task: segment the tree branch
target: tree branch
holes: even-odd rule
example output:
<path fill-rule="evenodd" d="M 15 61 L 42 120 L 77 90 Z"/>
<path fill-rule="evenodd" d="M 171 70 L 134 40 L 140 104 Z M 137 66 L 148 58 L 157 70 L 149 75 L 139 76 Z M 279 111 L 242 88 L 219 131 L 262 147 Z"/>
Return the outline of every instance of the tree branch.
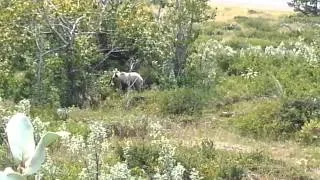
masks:
<path fill-rule="evenodd" d="M 73 30 L 71 28 L 62 23 L 58 23 L 60 24 L 52 24 L 56 26 L 61 26 L 61 27 L 69 30 L 69 31 Z"/>
<path fill-rule="evenodd" d="M 64 44 L 69 44 L 64 38 L 55 28 L 51 23 L 46 13 L 43 13 L 44 18 L 47 23 L 48 24 L 50 29 L 58 36 L 61 41 L 63 41 Z"/>
<path fill-rule="evenodd" d="M 104 48 L 105 49 L 98 49 L 98 52 L 102 52 L 109 51 L 107 54 L 107 56 L 110 51 L 115 52 L 128 52 L 128 49 L 121 49 L 117 47 L 115 48 L 110 49 L 112 50 L 108 49 Z"/>
<path fill-rule="evenodd" d="M 72 43 L 75 37 L 75 32 L 77 24 L 81 21 L 80 20 L 84 18 L 86 16 L 82 16 L 78 18 L 77 18 L 74 24 L 73 25 L 73 26 L 70 32 L 70 43 Z"/>
<path fill-rule="evenodd" d="M 43 53 L 42 52 L 42 56 L 44 56 L 55 51 L 57 51 L 61 49 L 65 48 L 70 44 L 65 44 L 65 45 L 52 49 L 47 51 Z"/>
<path fill-rule="evenodd" d="M 124 52 L 127 50 L 123 50 L 122 48 L 122 50 L 116 47 L 117 48 L 112 48 L 109 52 L 105 54 L 103 59 L 96 65 L 91 69 L 96 69 L 98 67 L 104 62 L 105 62 L 111 53 L 118 52 Z M 111 45 L 114 46 L 114 45 L 115 44 Z"/>
<path fill-rule="evenodd" d="M 61 22 L 67 27 L 70 29 L 69 26 L 73 25 L 72 24 L 64 19 L 64 17 L 60 16 L 58 17 Z"/>

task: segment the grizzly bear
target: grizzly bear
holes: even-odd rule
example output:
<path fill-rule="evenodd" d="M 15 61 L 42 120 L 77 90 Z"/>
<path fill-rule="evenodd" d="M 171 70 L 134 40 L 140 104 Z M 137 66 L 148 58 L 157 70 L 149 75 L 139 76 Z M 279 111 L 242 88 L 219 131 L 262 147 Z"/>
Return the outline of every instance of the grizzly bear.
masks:
<path fill-rule="evenodd" d="M 112 81 L 116 87 L 123 91 L 128 91 L 126 90 L 133 89 L 139 91 L 141 91 L 143 86 L 143 79 L 139 73 L 135 72 L 123 72 L 115 71 L 112 77 Z"/>

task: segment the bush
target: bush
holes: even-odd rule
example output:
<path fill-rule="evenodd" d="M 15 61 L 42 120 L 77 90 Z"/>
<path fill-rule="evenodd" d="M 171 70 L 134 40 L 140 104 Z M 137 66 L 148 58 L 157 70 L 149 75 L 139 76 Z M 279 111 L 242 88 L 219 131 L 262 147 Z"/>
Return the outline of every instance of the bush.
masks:
<path fill-rule="evenodd" d="M 155 174 L 154 168 L 157 164 L 158 162 L 159 154 L 160 150 L 155 147 L 151 145 L 143 144 L 137 144 L 135 145 L 130 147 L 125 157 L 123 150 L 120 146 L 117 151 L 120 158 L 122 161 L 126 160 L 129 168 L 132 169 L 143 169 L 146 173 L 150 175 Z"/>
<path fill-rule="evenodd" d="M 320 119 L 314 119 L 304 124 L 304 125 L 301 130 L 301 131 L 298 132 L 298 136 L 299 140 L 300 141 L 307 144 L 319 144 L 320 142 Z"/>
<path fill-rule="evenodd" d="M 0 169 L 2 170 L 9 166 L 10 165 L 14 163 L 12 158 L 10 157 L 12 156 L 7 156 L 10 154 L 8 153 L 7 152 L 7 148 L 9 148 L 4 145 L 0 145 L 0 160 L 1 158 L 0 165 Z"/>
<path fill-rule="evenodd" d="M 314 98 L 315 99 L 308 98 L 307 99 L 291 100 L 289 100 L 282 105 L 280 112 L 280 117 L 283 122 L 287 122 L 290 124 L 291 130 L 292 131 L 296 131 L 301 129 L 304 124 L 310 122 L 311 119 L 315 119 L 320 118 L 320 99 Z"/>
<path fill-rule="evenodd" d="M 268 46 L 277 46 L 278 44 L 278 42 L 272 41 L 267 38 L 261 38 L 251 37 L 252 38 L 237 36 L 235 37 L 230 39 L 226 41 L 225 42 L 224 44 L 233 48 L 234 49 L 246 49 L 250 46 L 259 46 L 263 48 L 267 47 Z"/>
<path fill-rule="evenodd" d="M 202 109 L 205 105 L 205 97 L 206 93 L 204 90 L 194 89 L 177 89 L 173 91 L 170 91 L 162 97 L 162 99 L 160 103 L 160 107 L 162 111 L 162 112 L 170 114 L 177 114 L 175 115 L 184 114 L 192 115 L 195 114 L 201 114 Z"/>
<path fill-rule="evenodd" d="M 199 170 L 200 174 L 204 177 L 205 180 L 214 179 L 228 179 L 232 180 L 241 179 L 246 179 L 245 176 L 251 172 L 257 175 L 259 180 L 260 175 L 272 175 L 272 179 L 293 179 L 298 176 L 305 175 L 301 171 L 289 166 L 281 161 L 271 159 L 268 154 L 260 151 L 256 151 L 248 153 L 231 151 L 222 150 L 214 148 L 214 145 L 212 141 L 212 145 L 203 144 L 199 147 L 186 148 L 181 146 L 177 152 L 177 157 L 178 161 L 182 163 L 182 165 L 188 169 L 194 168 Z"/>
<path fill-rule="evenodd" d="M 236 22 L 240 23 L 238 24 L 243 24 L 248 27 L 251 28 L 255 28 L 256 30 L 263 31 L 272 32 L 274 30 L 271 24 L 272 23 L 269 23 L 268 19 L 262 18 L 261 17 L 251 18 L 240 16 L 236 16 L 238 17 L 235 17 Z M 265 23 L 260 23 L 263 22 Z"/>
<path fill-rule="evenodd" d="M 245 38 L 246 39 L 248 38 L 236 37 L 238 38 L 233 38 L 229 40 L 227 40 L 224 44 L 227 46 L 229 46 L 234 49 L 238 49 L 247 48 L 249 46 L 247 42 L 245 42 Z"/>
<path fill-rule="evenodd" d="M 214 22 L 208 22 L 202 25 L 204 26 L 201 26 L 201 33 L 202 37 L 204 36 L 208 36 L 208 38 L 212 38 L 212 36 L 216 35 L 220 36 L 218 35 L 223 35 L 225 32 L 225 27 L 229 24 L 222 22 L 216 22 L 212 21 Z"/>
<path fill-rule="evenodd" d="M 232 76 L 228 78 L 219 83 L 216 90 L 217 91 L 217 95 L 225 100 L 231 99 L 236 100 L 238 100 L 242 98 L 243 97 L 252 97 L 255 95 L 249 89 L 247 84 L 251 82 L 239 76 Z"/>
<path fill-rule="evenodd" d="M 217 175 L 217 177 L 224 179 L 241 180 L 243 177 L 245 173 L 243 168 L 235 166 L 236 165 L 232 166 L 232 165 L 229 167 L 225 167 L 221 168 Z"/>
<path fill-rule="evenodd" d="M 281 91 L 273 78 L 265 74 L 261 74 L 257 73 L 257 77 L 250 73 L 250 68 L 249 70 L 245 70 L 246 72 L 241 74 L 243 75 L 241 76 L 231 76 L 224 80 L 220 83 L 218 84 L 216 89 L 217 95 L 223 99 L 224 100 L 233 100 L 235 103 L 237 100 L 246 99 L 250 99 L 260 97 L 268 97 L 281 96 Z"/>
<path fill-rule="evenodd" d="M 232 64 L 233 58 L 236 53 L 231 47 L 225 46 L 219 42 L 213 39 L 209 39 L 204 41 L 204 42 L 200 40 L 196 42 L 194 46 L 190 55 L 187 60 L 186 72 L 186 76 L 185 78 L 187 82 L 186 84 L 192 87 L 205 87 L 210 88 L 215 84 L 216 80 L 222 72 L 226 72 L 229 68 L 230 64 Z"/>
<path fill-rule="evenodd" d="M 234 56 L 238 59 L 233 60 L 228 72 L 231 75 L 241 75 L 248 69 L 258 72 L 258 77 L 261 75 L 265 76 L 265 80 L 269 81 L 280 82 L 276 84 L 281 84 L 283 91 L 287 97 L 308 97 L 313 96 L 315 97 L 320 95 L 319 85 L 319 81 L 316 77 L 320 77 L 320 72 L 316 65 L 312 65 L 317 62 L 317 54 L 314 46 L 300 42 L 296 42 L 288 47 L 282 43 L 277 47 L 268 47 L 264 50 L 260 47 L 253 46 L 246 49 L 240 50 L 239 56 Z M 276 81 L 273 80 L 275 77 Z"/>
<path fill-rule="evenodd" d="M 231 126 L 235 127 L 237 131 L 238 131 L 243 135 L 247 136 L 251 136 L 255 138 L 273 138 L 278 139 L 287 138 L 288 134 L 288 125 L 284 122 L 279 122 L 278 118 L 279 110 L 281 106 L 281 102 L 278 100 L 273 100 L 268 99 L 264 100 L 259 100 L 251 104 L 244 102 L 242 104 L 238 104 L 239 107 L 233 107 L 242 114 L 234 117 L 230 123 Z M 246 105 L 246 109 L 242 108 Z M 238 110 L 235 108 L 239 108 Z"/>
<path fill-rule="evenodd" d="M 252 45 L 255 46 L 262 46 L 260 47 L 264 48 L 268 46 L 276 46 L 277 44 L 277 43 L 268 39 L 256 38 L 249 38 L 248 40 L 247 38 L 247 43 Z"/>

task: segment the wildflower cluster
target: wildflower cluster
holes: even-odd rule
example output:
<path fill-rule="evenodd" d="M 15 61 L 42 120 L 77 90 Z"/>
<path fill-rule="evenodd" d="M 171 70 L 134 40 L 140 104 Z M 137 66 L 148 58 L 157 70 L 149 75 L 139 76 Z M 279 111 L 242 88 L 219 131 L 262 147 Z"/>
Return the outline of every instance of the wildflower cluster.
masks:
<path fill-rule="evenodd" d="M 74 135 L 69 137 L 64 143 L 67 147 L 68 151 L 73 159 L 83 164 L 84 166 L 81 171 L 78 175 L 78 179 L 127 179 L 131 177 L 130 172 L 126 163 L 124 162 L 119 162 L 112 166 L 110 166 L 104 158 L 110 150 L 109 151 L 110 143 L 108 140 L 112 133 L 106 128 L 102 122 L 91 122 L 89 126 L 90 132 L 86 138 L 80 135 Z"/>
<path fill-rule="evenodd" d="M 83 151 L 82 154 L 85 155 L 84 160 L 84 164 L 85 162 L 86 166 L 79 175 L 79 178 L 89 179 L 92 178 L 98 179 L 101 174 L 101 170 L 99 169 L 103 169 L 107 167 L 107 164 L 104 163 L 103 158 L 103 154 L 107 152 L 108 152 L 109 143 L 108 143 L 107 139 L 108 137 L 107 130 L 103 125 L 101 122 L 92 122 L 89 126 L 90 132 L 84 144 L 82 141 L 82 138 L 78 137 L 79 138 L 74 138 L 74 140 L 78 140 L 78 147 L 81 147 L 82 151 Z M 77 150 L 77 151 L 81 149 L 77 148 L 74 148 L 73 151 Z M 83 145 L 86 147 L 82 147 Z"/>
<path fill-rule="evenodd" d="M 289 55 L 289 53 L 283 42 L 282 41 L 278 47 L 268 46 L 265 48 L 264 53 L 269 56 L 274 56 L 283 57 Z"/>
<path fill-rule="evenodd" d="M 84 136 L 78 135 L 72 135 L 74 136 L 70 136 L 65 143 L 66 144 L 68 144 L 68 151 L 75 155 L 80 155 L 82 152 L 86 147 L 85 141 L 83 137 Z"/>
<path fill-rule="evenodd" d="M 181 163 L 176 161 L 174 156 L 176 149 L 164 135 L 163 128 L 159 122 L 149 123 L 149 134 L 152 138 L 153 145 L 157 146 L 160 150 L 158 159 L 157 160 L 157 166 L 155 166 L 156 174 L 147 175 L 142 168 L 139 175 L 132 173 L 132 169 L 130 169 L 128 165 L 129 163 L 127 159 L 131 159 L 130 154 L 131 143 L 127 141 L 127 145 L 123 149 L 125 160 L 110 165 L 108 160 L 106 158 L 111 151 L 110 147 L 111 143 L 108 139 L 112 134 L 108 128 L 101 122 L 94 121 L 89 124 L 90 133 L 85 136 L 75 134 L 73 135 L 69 135 L 61 139 L 62 145 L 65 146 L 68 154 L 69 161 L 80 163 L 81 168 L 78 172 L 78 179 L 123 179 L 144 179 L 149 176 L 155 179 L 185 179 L 188 174 L 187 170 Z M 59 165 L 54 162 L 55 160 L 48 150 L 46 150 L 46 160 L 42 165 L 42 167 L 38 175 L 38 178 L 49 178 L 54 179 L 58 177 L 67 176 L 66 172 L 62 169 L 66 166 Z M 43 123 L 39 118 L 35 118 L 32 122 L 35 130 L 36 140 L 48 131 L 47 130 L 49 123 Z M 201 179 L 199 172 L 194 169 L 189 171 L 190 179 Z M 66 122 L 63 122 L 58 131 L 67 131 Z"/>
<path fill-rule="evenodd" d="M 197 77 L 202 80 L 200 85 L 210 85 L 215 79 L 219 67 L 220 62 L 226 62 L 231 61 L 236 53 L 231 47 L 227 46 L 226 46 L 215 40 L 211 39 L 207 41 L 207 42 L 199 44 L 200 45 L 195 48 L 194 53 L 192 53 L 188 58 L 188 65 L 187 70 L 189 74 L 193 74 L 190 76 L 194 76 Z"/>
<path fill-rule="evenodd" d="M 47 133 L 47 128 L 49 127 L 50 123 L 51 122 L 45 122 L 41 121 L 39 117 L 34 117 L 36 118 L 31 119 L 35 132 L 35 140 L 38 141 L 39 141 L 42 136 L 46 133 Z"/>
<path fill-rule="evenodd" d="M 246 71 L 241 73 L 241 76 L 245 78 L 246 79 L 252 79 L 256 77 L 257 77 L 258 73 L 258 72 L 255 71 L 251 68 L 247 68 L 247 70 Z"/>
<path fill-rule="evenodd" d="M 193 66 L 198 65 L 196 64 L 200 63 L 200 67 L 205 68 L 205 64 L 209 64 L 216 62 L 218 58 L 227 57 L 232 57 L 237 53 L 231 47 L 223 45 L 219 41 L 211 39 L 204 43 L 202 43 L 196 48 L 194 53 L 190 55 L 189 60 L 190 65 Z"/>
<path fill-rule="evenodd" d="M 102 179 L 111 179 L 109 180 L 116 179 L 128 179 L 132 178 L 130 170 L 129 171 L 127 164 L 125 163 L 119 162 L 114 165 L 115 166 L 110 167 L 110 173 L 108 174 L 103 174 L 101 178 Z"/>
<path fill-rule="evenodd" d="M 240 57 L 247 57 L 245 58 L 252 57 L 262 57 L 260 56 L 264 55 L 263 50 L 261 46 L 250 46 L 252 45 L 248 46 L 247 48 L 242 48 L 240 51 Z"/>
<path fill-rule="evenodd" d="M 312 64 L 314 63 L 318 63 L 319 62 L 319 58 L 316 51 L 316 47 L 318 47 L 317 43 L 315 42 L 314 42 L 310 45 L 307 44 L 301 41 L 297 41 L 297 42 L 292 43 L 294 48 L 292 50 L 293 54 L 296 56 L 304 58 L 306 61 Z"/>
<path fill-rule="evenodd" d="M 300 41 L 292 42 L 286 45 L 286 44 L 282 42 L 276 47 L 271 46 L 267 46 L 264 50 L 259 46 L 250 46 L 246 48 L 240 50 L 240 56 L 243 57 L 256 57 L 267 56 L 284 59 L 285 58 L 294 58 L 303 59 L 311 64 L 313 64 L 319 62 L 319 58 L 318 56 L 316 47 L 318 47 L 316 42 L 311 43 L 310 45 L 305 43 L 301 40 Z"/>
<path fill-rule="evenodd" d="M 127 144 L 123 149 L 125 161 L 121 162 L 118 162 L 111 166 L 104 158 L 110 151 L 110 142 L 108 142 L 109 135 L 103 125 L 97 121 L 89 126 L 91 131 L 85 141 L 81 136 L 76 136 L 70 137 L 68 143 L 73 148 L 69 148 L 69 153 L 80 154 L 83 159 L 79 161 L 85 164 L 78 176 L 79 179 L 139 179 L 143 178 L 137 175 L 132 175 L 131 170 L 128 166 L 127 158 L 129 160 L 130 152 L 129 154 L 131 144 L 128 141 Z M 160 149 L 158 161 L 158 165 L 155 169 L 157 173 L 151 175 L 153 179 L 185 179 L 187 169 L 179 162 L 175 161 L 175 148 L 164 135 L 163 128 L 159 122 L 149 123 L 150 135 L 153 139 L 153 145 L 158 146 Z M 190 178 L 196 180 L 202 179 L 197 170 L 193 169 L 190 172 Z M 147 176 L 143 170 L 141 175 Z"/>
<path fill-rule="evenodd" d="M 179 163 L 178 164 L 174 158 L 175 152 L 175 147 L 168 142 L 170 141 L 163 136 L 162 136 L 160 140 L 158 142 L 161 149 L 158 160 L 160 167 L 156 170 L 158 171 L 154 176 L 155 179 L 183 179 L 183 175 L 186 169 Z"/>
<path fill-rule="evenodd" d="M 189 178 L 192 180 L 200 180 L 204 178 L 201 176 L 200 177 L 199 171 L 198 171 L 194 168 L 192 168 L 190 174 Z"/>
<path fill-rule="evenodd" d="M 55 164 L 52 158 L 49 154 L 50 154 L 47 150 L 46 152 L 47 156 L 46 157 L 46 161 L 42 166 L 42 168 L 40 172 L 40 177 L 48 176 L 52 179 L 56 179 L 54 178 L 58 175 L 57 174 L 61 173 L 62 170 Z"/>
<path fill-rule="evenodd" d="M 29 100 L 28 99 L 24 99 L 20 101 L 19 102 L 16 106 L 17 112 L 21 112 L 27 114 L 25 115 L 29 115 L 30 114 L 31 104 Z"/>
<path fill-rule="evenodd" d="M 151 130 L 149 135 L 154 138 L 153 139 L 152 143 L 157 146 L 159 146 L 161 150 L 160 151 L 158 160 L 159 166 L 156 170 L 157 174 L 153 175 L 153 179 L 173 179 L 180 180 L 185 179 L 185 173 L 187 169 L 179 162 L 176 161 L 174 157 L 176 148 L 169 141 L 163 134 L 163 128 L 159 122 L 158 121 L 149 125 Z M 196 180 L 202 179 L 202 177 L 198 175 L 200 174 L 194 169 L 193 169 L 190 174 L 190 178 Z"/>
<path fill-rule="evenodd" d="M 163 135 L 162 130 L 163 127 L 162 126 L 159 122 L 160 121 L 155 121 L 157 122 L 151 123 L 149 125 L 149 130 L 150 128 L 149 136 L 153 138 L 154 140 L 162 136 Z"/>

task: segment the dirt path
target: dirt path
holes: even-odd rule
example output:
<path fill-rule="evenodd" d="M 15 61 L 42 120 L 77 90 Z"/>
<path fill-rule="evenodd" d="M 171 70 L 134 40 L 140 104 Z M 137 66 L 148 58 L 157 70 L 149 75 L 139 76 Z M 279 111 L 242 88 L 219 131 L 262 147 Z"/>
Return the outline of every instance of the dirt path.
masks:
<path fill-rule="evenodd" d="M 189 125 L 182 127 L 181 126 L 171 129 L 168 137 L 171 137 L 171 141 L 175 142 L 180 145 L 190 147 L 199 145 L 203 140 L 207 141 L 208 140 L 212 142 L 215 148 L 223 150 L 243 153 L 247 153 L 251 152 L 260 151 L 264 152 L 270 155 L 273 159 L 282 161 L 292 165 L 297 166 L 304 168 L 306 173 L 311 177 L 316 179 L 320 179 L 320 170 L 317 166 L 320 162 L 318 158 L 320 155 L 320 147 L 302 146 L 295 142 L 291 141 L 281 142 L 271 141 L 269 142 L 257 140 L 250 138 L 241 136 L 222 127 L 219 127 L 219 121 L 225 121 L 221 119 L 217 121 L 217 118 L 213 117 L 213 121 L 208 122 L 203 122 L 196 125 Z"/>
<path fill-rule="evenodd" d="M 213 5 L 240 7 L 244 8 L 248 8 L 264 10 L 268 10 L 285 11 L 293 11 L 293 8 L 289 7 L 287 3 L 290 0 L 210 0 L 210 3 L 215 4 Z"/>

